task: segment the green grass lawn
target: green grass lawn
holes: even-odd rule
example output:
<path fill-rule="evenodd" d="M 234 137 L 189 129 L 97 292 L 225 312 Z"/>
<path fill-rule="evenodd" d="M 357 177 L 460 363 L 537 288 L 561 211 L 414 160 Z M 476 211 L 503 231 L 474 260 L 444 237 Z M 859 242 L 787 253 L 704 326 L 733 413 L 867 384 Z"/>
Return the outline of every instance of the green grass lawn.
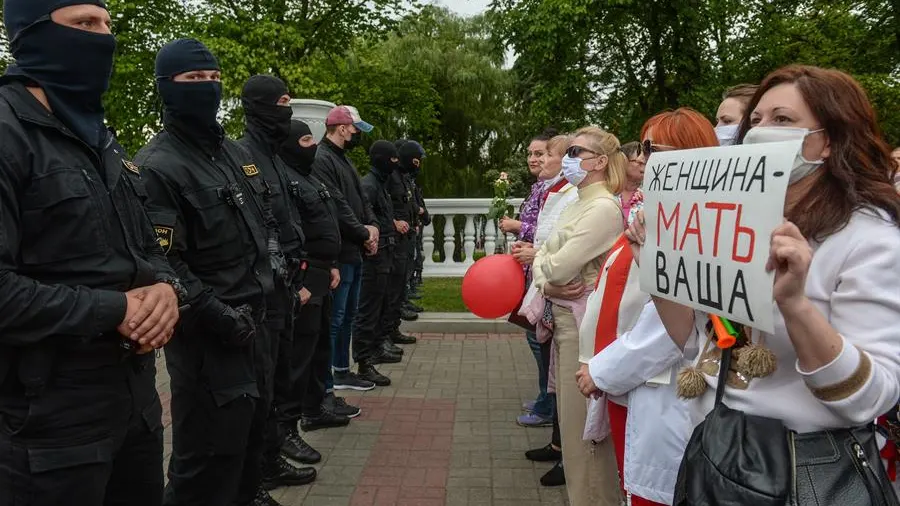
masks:
<path fill-rule="evenodd" d="M 420 289 L 423 298 L 415 302 L 425 308 L 426 312 L 469 312 L 462 301 L 461 292 L 462 277 L 458 278 L 425 278 L 423 285 Z"/>

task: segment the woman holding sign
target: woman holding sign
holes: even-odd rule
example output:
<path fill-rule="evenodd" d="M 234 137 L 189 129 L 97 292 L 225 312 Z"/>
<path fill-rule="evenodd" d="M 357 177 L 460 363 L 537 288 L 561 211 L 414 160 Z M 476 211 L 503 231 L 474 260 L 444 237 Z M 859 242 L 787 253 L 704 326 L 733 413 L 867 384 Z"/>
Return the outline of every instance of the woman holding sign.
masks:
<path fill-rule="evenodd" d="M 616 448 L 620 476 L 632 506 L 671 505 L 678 468 L 692 428 L 687 403 L 677 397 L 675 387 L 677 374 L 684 361 L 681 350 L 669 338 L 649 294 L 640 290 L 638 266 L 624 234 L 608 256 L 594 291 L 588 300 L 586 314 L 581 326 L 581 368 L 576 376 L 580 391 L 588 397 L 605 392 L 609 398 L 608 412 L 612 439 Z M 677 150 L 717 146 L 719 142 L 710 121 L 693 109 L 682 108 L 658 114 L 646 122 L 642 129 L 642 139 L 648 150 Z M 633 209 L 632 221 L 639 209 Z"/>
<path fill-rule="evenodd" d="M 587 411 L 585 401 L 572 379 L 578 369 L 579 325 L 588 293 L 573 302 L 550 296 L 558 288 L 575 283 L 590 286 L 597 277 L 606 254 L 624 230 L 620 206 L 614 195 L 620 192 L 624 183 L 627 160 L 616 137 L 598 127 L 587 127 L 578 131 L 562 162 L 564 177 L 578 189 L 578 199 L 563 211 L 554 234 L 543 244 L 534 261 L 533 268 L 534 285 L 548 300 L 543 312 L 553 329 L 556 351 L 557 403 L 562 445 L 563 464 L 570 506 L 618 506 L 621 498 L 617 487 L 615 458 L 609 438 L 597 441 L 583 439 Z"/>
<path fill-rule="evenodd" d="M 842 72 L 806 66 L 789 66 L 768 75 L 753 98 L 737 135 L 744 144 L 804 140 L 793 169 L 785 201 L 785 222 L 772 233 L 767 269 L 774 272 L 774 333 L 764 333 L 712 317 L 714 331 L 708 331 L 707 315 L 671 301 L 654 297 L 659 314 L 677 347 L 704 350 L 696 359 L 697 367 L 679 376 L 682 394 L 697 397 L 693 405 L 697 422 L 708 413 L 689 443 L 676 492 L 676 504 L 710 501 L 722 503 L 750 490 L 770 489 L 753 504 L 775 504 L 790 496 L 801 506 L 897 504 L 878 455 L 871 421 L 891 408 L 900 395 L 900 231 L 900 199 L 889 180 L 890 153 L 881 136 L 871 104 L 857 82 Z M 735 445 L 720 461 L 697 459 L 698 438 L 705 437 L 704 444 Z M 726 419 L 742 420 L 741 427 L 719 425 L 720 433 L 748 436 L 730 441 L 717 441 L 707 429 Z M 645 242 L 642 216 L 629 228 L 628 237 L 638 246 Z M 734 462 L 752 463 L 726 479 L 708 482 L 713 473 L 725 474 Z M 721 379 L 722 405 L 716 402 L 717 375 L 726 363 Z M 771 466 L 768 473 L 752 475 L 762 463 Z M 722 342 L 737 340 L 734 350 Z"/>

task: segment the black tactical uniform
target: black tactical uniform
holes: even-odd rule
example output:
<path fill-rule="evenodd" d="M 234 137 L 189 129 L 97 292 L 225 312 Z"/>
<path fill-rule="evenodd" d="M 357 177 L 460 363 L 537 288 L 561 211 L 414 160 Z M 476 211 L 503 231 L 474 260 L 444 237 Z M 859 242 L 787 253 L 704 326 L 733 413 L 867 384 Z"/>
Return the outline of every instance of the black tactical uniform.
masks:
<path fill-rule="evenodd" d="M 410 284 L 410 294 L 414 293 L 417 287 L 421 285 L 423 281 L 424 255 L 424 228 L 431 225 L 431 217 L 427 208 L 422 188 L 418 181 L 418 176 L 421 169 L 417 167 L 411 172 L 410 176 L 413 181 L 417 205 L 421 210 L 417 220 L 418 226 L 417 231 L 414 266 Z"/>
<path fill-rule="evenodd" d="M 292 121 L 290 136 L 280 149 L 280 156 L 287 166 L 288 192 L 296 209 L 303 218 L 302 226 L 306 239 L 305 248 L 307 252 L 304 286 L 312 294 L 309 303 L 296 309 L 292 340 L 281 351 L 278 374 L 276 378 L 276 400 L 280 422 L 287 435 L 282 451 L 296 461 L 311 464 L 319 462 L 322 456 L 301 439 L 297 428 L 301 418 L 305 420 L 305 431 L 313 425 L 319 428 L 348 425 L 350 418 L 333 414 L 322 407 L 326 391 L 325 381 L 331 366 L 330 320 L 331 316 L 331 270 L 337 269 L 341 246 L 338 205 L 348 205 L 334 198 L 327 186 L 311 174 L 316 154 L 316 145 L 300 146 L 299 140 L 312 133 L 307 124 L 300 121 Z"/>
<path fill-rule="evenodd" d="M 102 95 L 108 85 L 115 44 L 115 37 L 59 26 L 45 17 L 62 4 L 59 0 L 6 0 L 4 18 L 16 61 L 0 80 L 0 505 L 44 506 L 76 503 L 86 505 L 158 505 L 163 494 L 161 405 L 156 392 L 154 353 L 136 356 L 122 348 L 125 341 L 116 329 L 126 318 L 126 291 L 163 282 L 178 283 L 161 250 L 140 201 L 145 196 L 138 169 L 103 125 Z M 27 90 L 25 84 L 42 88 L 53 114 Z M 91 61 L 79 61 L 77 54 L 91 52 Z M 81 2 L 102 5 L 98 0 Z"/>
<path fill-rule="evenodd" d="M 222 89 L 219 82 L 174 82 L 171 77 L 187 71 L 218 69 L 218 63 L 202 44 L 193 40 L 177 40 L 163 47 L 157 57 L 157 76 L 165 108 L 164 129 L 135 158 L 143 168 L 149 197 L 148 209 L 169 260 L 187 288 L 192 306 L 191 312 L 183 318 L 174 340 L 166 349 L 167 368 L 171 377 L 173 445 L 164 505 L 230 505 L 239 493 L 258 486 L 260 470 L 248 464 L 248 438 L 265 424 L 254 414 L 260 393 L 257 384 L 254 341 L 266 348 L 270 339 L 265 324 L 265 300 L 274 290 L 273 276 L 268 253 L 264 202 L 266 187 L 259 170 L 241 147 L 226 138 L 215 118 Z"/>
<path fill-rule="evenodd" d="M 257 349 L 259 359 L 256 379 L 262 390 L 258 408 L 267 419 L 265 434 L 257 433 L 251 434 L 251 448 L 265 448 L 260 454 L 263 471 L 263 484 L 267 490 L 283 486 L 295 486 L 312 482 L 316 476 L 315 468 L 298 469 L 286 461 L 280 454 L 286 433 L 280 429 L 274 405 L 276 368 L 288 359 L 293 329 L 293 314 L 298 292 L 303 280 L 299 268 L 304 267 L 303 236 L 299 216 L 290 197 L 286 168 L 277 151 L 289 134 L 292 110 L 289 106 L 278 106 L 278 102 L 288 91 L 283 81 L 272 76 L 259 75 L 250 78 L 244 86 L 242 100 L 246 121 L 246 136 L 237 142 L 251 154 L 266 184 L 273 215 L 277 226 L 270 235 L 270 259 L 279 259 L 272 263 L 276 289 L 267 301 L 267 324 L 273 336 L 269 349 Z M 285 258 L 280 259 L 278 255 L 279 244 Z"/>
<path fill-rule="evenodd" d="M 401 170 L 408 179 L 413 189 L 415 213 L 415 226 L 413 232 L 413 243 L 411 250 L 411 264 L 408 274 L 408 285 L 407 298 L 415 293 L 416 287 L 422 283 L 422 273 L 424 264 L 423 247 L 424 228 L 432 223 L 426 206 L 421 186 L 417 183 L 417 179 L 421 171 L 421 165 L 426 155 L 424 148 L 417 141 L 408 141 L 399 149 L 400 155 Z"/>
<path fill-rule="evenodd" d="M 406 340 L 402 338 L 400 333 L 401 315 L 406 297 L 408 270 L 411 264 L 411 256 L 414 246 L 414 228 L 417 208 L 414 201 L 413 188 L 408 178 L 403 174 L 399 167 L 390 174 L 388 181 L 388 187 L 392 203 L 394 221 L 404 223 L 408 229 L 405 233 L 395 229 L 396 243 L 391 274 L 388 283 L 387 293 L 385 298 L 384 313 L 382 324 L 383 342 L 389 346 L 392 340 L 398 343 L 412 344 Z M 393 352 L 403 352 L 398 347 Z"/>
<path fill-rule="evenodd" d="M 161 497 L 162 433 L 160 402 L 156 392 L 154 354 L 135 356 L 123 351 L 116 327 L 124 321 L 126 305 L 124 291 L 176 278 L 166 262 L 140 201 L 146 195 L 136 166 L 125 158 L 125 152 L 110 135 L 101 151 L 91 149 L 42 106 L 21 83 L 5 79 L 0 91 L 0 250 L 0 455 L 0 475 L 11 470 L 13 481 L 0 484 L 0 505 L 31 497 L 29 504 L 61 504 L 70 501 L 75 490 L 83 504 L 108 504 L 150 504 Z"/>
<path fill-rule="evenodd" d="M 383 340 L 383 324 L 388 283 L 393 265 L 396 245 L 396 237 L 393 220 L 394 213 L 389 191 L 390 175 L 398 169 L 397 149 L 388 141 L 376 141 L 370 150 L 372 166 L 370 171 L 362 180 L 363 191 L 372 208 L 381 230 L 377 254 L 365 257 L 363 267 L 362 283 L 359 300 L 359 311 L 354 321 L 353 334 L 353 351 L 354 359 L 359 365 L 359 376 L 380 386 L 388 386 L 391 380 L 377 373 L 373 366 L 380 363 L 400 363 L 400 356 L 386 351 L 382 346 Z"/>

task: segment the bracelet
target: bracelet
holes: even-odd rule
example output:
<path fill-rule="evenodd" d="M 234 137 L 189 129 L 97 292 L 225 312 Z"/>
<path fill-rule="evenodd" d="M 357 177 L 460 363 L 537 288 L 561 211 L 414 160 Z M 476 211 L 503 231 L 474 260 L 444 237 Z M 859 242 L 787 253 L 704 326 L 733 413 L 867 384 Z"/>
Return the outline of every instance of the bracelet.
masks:
<path fill-rule="evenodd" d="M 184 304 L 188 297 L 187 291 L 179 279 L 174 277 L 168 276 L 162 276 L 156 280 L 160 283 L 164 283 L 170 285 L 173 289 L 177 298 L 179 305 Z"/>

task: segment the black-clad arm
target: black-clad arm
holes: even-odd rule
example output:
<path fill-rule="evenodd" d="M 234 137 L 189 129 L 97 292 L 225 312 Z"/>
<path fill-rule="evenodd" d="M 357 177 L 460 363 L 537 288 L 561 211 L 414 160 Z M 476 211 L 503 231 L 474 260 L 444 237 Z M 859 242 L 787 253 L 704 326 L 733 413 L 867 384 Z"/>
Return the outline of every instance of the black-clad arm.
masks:
<path fill-rule="evenodd" d="M 181 255 L 187 248 L 186 234 L 183 209 L 178 197 L 177 186 L 151 167 L 144 167 L 142 173 L 146 188 L 149 196 L 147 208 L 149 217 L 166 258 L 187 292 L 187 301 L 191 306 L 191 315 L 194 320 L 217 331 L 230 331 L 234 329 L 235 320 L 227 314 L 228 305 L 216 298 L 211 288 L 207 287 L 192 271 Z"/>
<path fill-rule="evenodd" d="M 332 164 L 322 157 L 317 157 L 312 167 L 312 174 L 326 185 L 336 206 L 338 219 L 341 235 L 352 239 L 355 244 L 362 245 L 369 239 L 369 233 L 364 224 L 359 221 L 342 192 L 337 181 L 337 168 Z"/>
<path fill-rule="evenodd" d="M 158 282 L 166 282 L 178 276 L 168 261 L 160 244 L 159 239 L 149 216 L 143 203 L 135 199 L 131 199 L 130 204 L 138 208 L 139 214 L 145 218 L 140 221 L 140 227 L 139 234 L 143 252 L 147 255 L 147 259 L 153 267 L 154 275 L 154 280 Z M 127 174 L 135 186 L 144 185 L 143 178 L 135 174 L 128 172 Z"/>
<path fill-rule="evenodd" d="M 416 199 L 419 207 L 420 207 L 424 210 L 424 214 L 419 217 L 420 221 L 423 226 L 427 226 L 431 224 L 431 218 L 427 208 L 423 194 L 420 186 L 415 182 L 415 189 Z"/>
<path fill-rule="evenodd" d="M 124 320 L 127 305 L 124 293 L 114 291 L 93 289 L 81 286 L 70 286 L 44 284 L 20 274 L 17 260 L 20 256 L 19 189 L 25 179 L 23 175 L 24 168 L 11 156 L 0 149 L 0 344 L 18 346 L 33 344 L 49 337 L 65 335 L 87 338 L 114 331 Z"/>

